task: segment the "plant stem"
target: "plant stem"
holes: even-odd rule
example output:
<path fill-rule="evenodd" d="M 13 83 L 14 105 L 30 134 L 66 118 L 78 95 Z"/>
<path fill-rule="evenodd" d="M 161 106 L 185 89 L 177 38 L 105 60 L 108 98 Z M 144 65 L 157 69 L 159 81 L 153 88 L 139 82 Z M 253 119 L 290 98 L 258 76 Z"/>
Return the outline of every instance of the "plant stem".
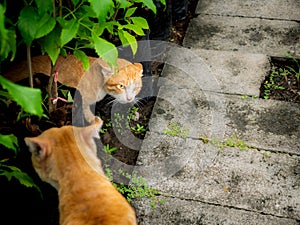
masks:
<path fill-rule="evenodd" d="M 59 17 L 62 17 L 62 0 L 60 0 L 59 3 Z"/>
<path fill-rule="evenodd" d="M 48 86 L 48 96 L 49 94 L 48 102 L 49 114 L 55 110 L 56 108 L 56 104 L 53 104 L 52 100 L 55 99 L 57 99 L 58 95 L 57 88 L 57 82 L 55 80 L 55 75 L 57 71 L 56 70 L 56 62 L 54 66 L 51 62 L 51 71 Z"/>
<path fill-rule="evenodd" d="M 27 53 L 27 63 L 29 75 L 29 84 L 32 89 L 33 87 L 33 75 L 32 71 L 31 56 L 31 49 L 30 45 L 26 45 Z"/>
<path fill-rule="evenodd" d="M 56 63 L 53 64 L 51 61 L 51 70 L 48 85 L 48 104 L 49 114 L 55 110 L 56 108 L 56 104 L 53 104 L 53 99 L 57 99 L 58 95 L 57 88 L 57 82 L 55 81 L 56 71 Z M 53 18 L 56 18 L 55 4 L 55 0 L 52 1 L 53 5 Z"/>

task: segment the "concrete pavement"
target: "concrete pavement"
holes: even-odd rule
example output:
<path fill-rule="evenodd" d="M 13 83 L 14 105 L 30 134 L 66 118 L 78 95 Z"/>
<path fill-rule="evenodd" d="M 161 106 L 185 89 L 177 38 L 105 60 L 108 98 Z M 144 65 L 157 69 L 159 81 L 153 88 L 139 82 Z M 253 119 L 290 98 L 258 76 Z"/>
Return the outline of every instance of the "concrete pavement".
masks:
<path fill-rule="evenodd" d="M 299 104 L 263 99 L 258 98 L 261 84 L 270 71 L 270 57 L 286 56 L 284 52 L 288 51 L 298 56 L 300 51 L 300 2 L 295 0 L 282 0 L 244 1 L 232 0 L 220 1 L 200 0 L 197 9 L 199 16 L 191 21 L 184 42 L 185 49 L 173 49 L 169 54 L 163 72 L 157 100 L 153 110 L 150 127 L 142 146 L 137 163 L 137 171 L 149 182 L 150 186 L 160 190 L 161 195 L 156 198 L 164 200 L 163 204 L 157 203 L 154 209 L 150 207 L 150 199 L 145 198 L 134 201 L 140 225 L 157 224 L 276 224 L 300 224 L 300 111 Z"/>

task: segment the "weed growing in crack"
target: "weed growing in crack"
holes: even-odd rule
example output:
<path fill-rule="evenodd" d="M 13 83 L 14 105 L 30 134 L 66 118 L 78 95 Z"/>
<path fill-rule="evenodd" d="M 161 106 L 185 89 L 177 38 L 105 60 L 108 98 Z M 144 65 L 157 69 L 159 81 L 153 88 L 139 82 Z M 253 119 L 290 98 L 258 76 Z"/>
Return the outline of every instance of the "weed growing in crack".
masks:
<path fill-rule="evenodd" d="M 182 127 L 179 123 L 175 122 L 170 122 L 167 129 L 165 129 L 164 133 L 171 136 L 175 136 L 183 138 L 187 138 L 189 134 L 189 128 L 185 127 Z"/>
<path fill-rule="evenodd" d="M 271 156 L 269 152 L 265 151 L 260 151 L 261 154 L 266 158 L 271 158 Z"/>
<path fill-rule="evenodd" d="M 106 175 L 113 184 L 118 191 L 126 198 L 128 202 L 131 202 L 133 199 L 146 197 L 151 199 L 150 204 L 151 208 L 155 208 L 158 203 L 162 204 L 163 202 L 162 200 L 158 200 L 157 197 L 158 196 L 162 194 L 157 190 L 153 188 L 149 187 L 149 186 L 146 180 L 141 176 L 140 177 L 136 171 L 131 174 L 120 169 L 116 172 L 113 172 L 108 162 L 112 159 L 112 153 L 118 149 L 114 147 L 110 147 L 108 144 L 103 147 L 103 151 L 104 151 L 109 154 L 108 155 L 104 161 L 104 166 L 103 164 L 104 170 Z M 119 183 L 113 182 L 114 176 L 122 177 L 122 179 L 128 181 L 129 183 L 130 184 Z"/>
<path fill-rule="evenodd" d="M 231 147 L 240 148 L 238 149 L 242 151 L 246 151 L 250 148 L 252 148 L 254 147 L 246 143 L 242 140 L 240 138 L 238 135 L 232 135 L 224 141 L 221 141 L 215 138 L 211 140 L 204 136 L 199 136 L 199 139 L 203 141 L 203 143 L 207 144 L 210 143 L 218 147 L 219 147 L 219 151 L 221 151 L 226 147 Z"/>

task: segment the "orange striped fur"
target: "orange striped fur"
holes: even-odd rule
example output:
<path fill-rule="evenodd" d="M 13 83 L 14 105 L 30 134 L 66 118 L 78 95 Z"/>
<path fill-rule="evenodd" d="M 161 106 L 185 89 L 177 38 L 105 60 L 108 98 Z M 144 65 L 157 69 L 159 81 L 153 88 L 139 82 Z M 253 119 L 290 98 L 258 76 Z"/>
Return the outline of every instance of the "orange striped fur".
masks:
<path fill-rule="evenodd" d="M 101 119 L 97 118 L 94 124 L 87 127 L 81 128 L 70 126 L 64 126 L 60 128 L 52 128 L 46 131 L 37 137 L 29 138 L 24 138 L 32 155 L 32 160 L 33 166 L 41 179 L 53 185 L 58 191 L 59 199 L 60 221 L 60 225 L 137 225 L 135 212 L 123 196 L 114 187 L 104 174 L 101 167 L 101 163 L 96 154 L 97 149 L 93 137 L 99 137 L 99 130 L 102 125 Z"/>

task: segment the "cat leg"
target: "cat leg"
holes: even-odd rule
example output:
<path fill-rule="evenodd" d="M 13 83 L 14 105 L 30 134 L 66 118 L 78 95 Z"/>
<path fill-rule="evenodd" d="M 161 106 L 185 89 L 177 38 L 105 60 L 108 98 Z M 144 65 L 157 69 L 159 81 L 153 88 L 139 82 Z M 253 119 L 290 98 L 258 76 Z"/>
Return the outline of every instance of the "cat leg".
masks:
<path fill-rule="evenodd" d="M 91 110 L 90 105 L 88 104 L 84 104 L 82 105 L 84 117 L 87 122 L 91 124 L 95 124 L 93 123 L 97 122 L 98 118 L 99 117 L 95 116 Z"/>

